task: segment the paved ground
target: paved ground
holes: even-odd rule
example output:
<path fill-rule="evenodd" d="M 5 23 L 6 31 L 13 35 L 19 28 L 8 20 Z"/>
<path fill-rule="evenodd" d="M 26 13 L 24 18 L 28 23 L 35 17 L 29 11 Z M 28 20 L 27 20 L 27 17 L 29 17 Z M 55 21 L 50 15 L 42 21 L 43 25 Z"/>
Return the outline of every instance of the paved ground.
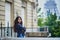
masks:
<path fill-rule="evenodd" d="M 21 38 L 14 38 L 16 37 L 12 38 L 8 37 L 10 38 L 0 38 L 3 40 L 60 40 L 60 38 L 42 38 L 44 37 L 41 38 L 37 37 L 33 37 Z"/>

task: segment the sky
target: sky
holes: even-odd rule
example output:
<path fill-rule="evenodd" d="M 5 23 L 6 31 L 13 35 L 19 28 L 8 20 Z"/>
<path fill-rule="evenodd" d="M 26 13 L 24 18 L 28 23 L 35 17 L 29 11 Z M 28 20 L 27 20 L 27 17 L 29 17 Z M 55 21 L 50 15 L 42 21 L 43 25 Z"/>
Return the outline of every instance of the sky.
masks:
<path fill-rule="evenodd" d="M 38 4 L 40 5 L 38 6 L 39 8 L 43 8 L 41 10 L 42 13 L 44 11 L 44 5 L 46 3 L 46 1 L 48 1 L 48 0 L 38 0 Z M 60 0 L 55 0 L 55 3 L 57 4 L 57 7 L 59 12 L 60 11 Z M 60 12 L 59 13 L 60 13 Z"/>

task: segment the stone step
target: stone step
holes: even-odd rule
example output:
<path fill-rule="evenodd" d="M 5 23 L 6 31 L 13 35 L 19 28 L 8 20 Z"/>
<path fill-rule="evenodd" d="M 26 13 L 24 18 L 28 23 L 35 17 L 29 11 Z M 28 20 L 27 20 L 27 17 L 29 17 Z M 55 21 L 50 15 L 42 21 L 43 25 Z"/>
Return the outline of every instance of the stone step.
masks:
<path fill-rule="evenodd" d="M 48 32 L 26 32 L 26 36 L 29 37 L 48 37 Z M 38 34 L 38 35 L 37 36 L 37 34 Z"/>

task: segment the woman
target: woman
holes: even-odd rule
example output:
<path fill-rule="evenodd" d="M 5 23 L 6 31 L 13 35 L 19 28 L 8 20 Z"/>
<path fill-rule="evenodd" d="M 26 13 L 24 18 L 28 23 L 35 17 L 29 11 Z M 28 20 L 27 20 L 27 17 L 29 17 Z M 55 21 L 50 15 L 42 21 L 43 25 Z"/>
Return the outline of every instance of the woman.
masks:
<path fill-rule="evenodd" d="M 24 37 L 25 35 L 26 28 L 22 26 L 22 18 L 19 16 L 15 19 L 14 24 L 14 31 L 17 32 L 17 37 Z"/>

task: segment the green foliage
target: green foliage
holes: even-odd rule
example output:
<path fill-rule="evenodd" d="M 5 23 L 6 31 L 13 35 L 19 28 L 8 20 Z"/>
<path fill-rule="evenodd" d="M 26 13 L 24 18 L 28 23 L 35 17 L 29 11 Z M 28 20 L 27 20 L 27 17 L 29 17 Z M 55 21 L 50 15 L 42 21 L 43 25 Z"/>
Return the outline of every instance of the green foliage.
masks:
<path fill-rule="evenodd" d="M 40 7 L 37 11 L 38 14 L 41 10 L 41 9 Z"/>
<path fill-rule="evenodd" d="M 54 25 L 57 18 L 56 14 L 52 15 L 51 13 L 50 16 L 48 16 L 46 20 L 45 25 L 49 26 L 53 26 Z"/>
<path fill-rule="evenodd" d="M 51 33 L 51 37 L 60 37 L 60 21 L 56 21 L 57 19 L 56 12 L 54 15 L 50 14 L 51 15 L 47 17 L 45 24 L 47 26 L 49 26 L 49 32 Z"/>
<path fill-rule="evenodd" d="M 42 27 L 43 26 L 43 22 L 42 24 L 43 21 L 43 18 L 38 18 L 38 26 Z"/>
<path fill-rule="evenodd" d="M 55 25 L 55 27 L 54 25 L 51 31 L 52 37 L 60 37 L 60 21 L 57 21 Z"/>

